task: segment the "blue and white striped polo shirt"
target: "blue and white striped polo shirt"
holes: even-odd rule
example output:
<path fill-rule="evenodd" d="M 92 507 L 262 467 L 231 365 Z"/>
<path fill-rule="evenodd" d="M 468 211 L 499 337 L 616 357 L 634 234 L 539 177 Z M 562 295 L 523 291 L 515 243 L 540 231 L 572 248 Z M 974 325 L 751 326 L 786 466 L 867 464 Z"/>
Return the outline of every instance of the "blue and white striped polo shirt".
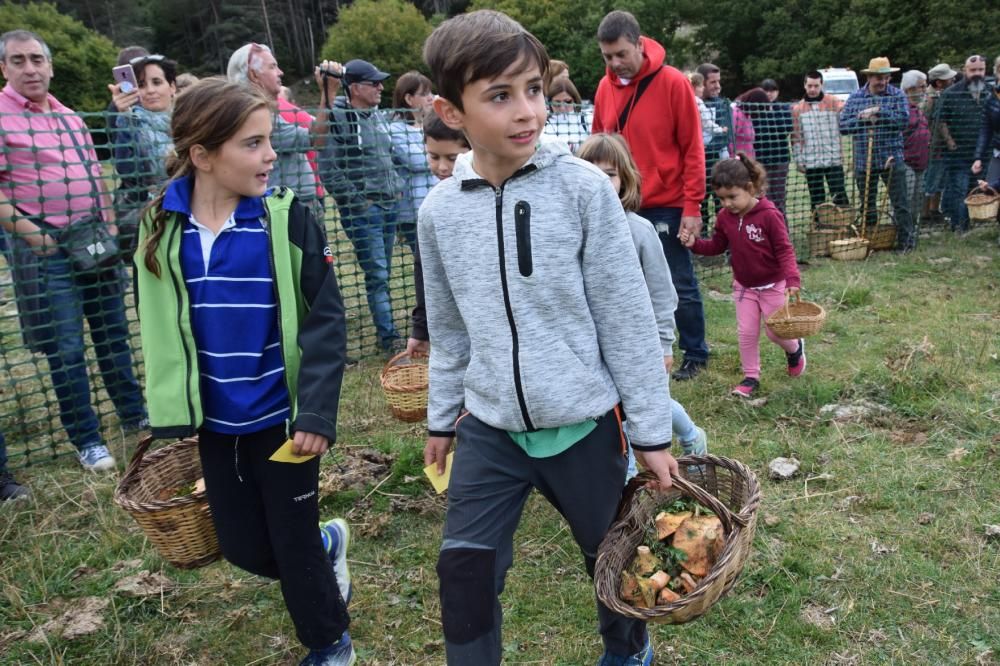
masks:
<path fill-rule="evenodd" d="M 244 197 L 217 236 L 196 221 L 190 213 L 189 200 L 190 190 L 179 181 L 172 184 L 167 199 L 188 216 L 184 224 L 181 245 L 182 271 L 190 299 L 190 315 L 197 349 L 205 427 L 212 431 L 227 434 L 246 434 L 279 424 L 290 417 L 290 399 L 285 381 L 276 296 L 268 245 L 268 233 L 262 221 L 265 215 L 263 200 Z"/>

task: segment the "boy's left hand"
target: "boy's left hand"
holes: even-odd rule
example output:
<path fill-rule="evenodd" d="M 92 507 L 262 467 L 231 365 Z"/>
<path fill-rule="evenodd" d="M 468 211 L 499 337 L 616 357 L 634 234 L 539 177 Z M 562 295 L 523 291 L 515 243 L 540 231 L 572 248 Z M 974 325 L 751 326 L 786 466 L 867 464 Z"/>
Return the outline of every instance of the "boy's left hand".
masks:
<path fill-rule="evenodd" d="M 329 444 L 328 439 L 324 436 L 319 434 L 300 431 L 296 431 L 293 438 L 293 444 L 292 449 L 295 454 L 304 456 L 309 455 L 322 455 L 327 451 Z"/>
<path fill-rule="evenodd" d="M 653 451 L 644 451 L 634 450 L 637 459 L 644 468 L 656 474 L 657 481 L 648 483 L 647 487 L 653 490 L 665 491 L 672 486 L 671 474 L 678 474 L 678 465 L 675 459 L 667 449 Z"/>

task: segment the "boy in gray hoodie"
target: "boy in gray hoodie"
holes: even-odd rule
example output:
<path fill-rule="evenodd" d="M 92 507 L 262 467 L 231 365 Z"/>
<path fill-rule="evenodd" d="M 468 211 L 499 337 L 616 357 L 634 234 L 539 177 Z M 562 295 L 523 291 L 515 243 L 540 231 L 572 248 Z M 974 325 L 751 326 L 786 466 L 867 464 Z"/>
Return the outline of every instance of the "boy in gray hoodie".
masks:
<path fill-rule="evenodd" d="M 628 414 L 631 442 L 642 463 L 657 475 L 656 485 L 666 489 L 678 466 L 670 453 L 671 411 L 656 322 L 622 206 L 607 177 L 594 166 L 573 157 L 561 143 L 538 143 L 546 121 L 544 84 L 549 58 L 539 41 L 508 16 L 484 9 L 450 19 L 437 28 L 424 45 L 424 57 L 440 92 L 434 110 L 448 126 L 464 131 L 473 150 L 458 160 L 452 177 L 438 184 L 421 205 L 418 222 L 431 350 L 426 462 L 442 470 L 456 434 L 460 441 L 453 460 L 444 536 L 437 566 L 448 664 L 499 664 L 502 656 L 500 594 L 513 559 L 513 535 L 531 488 L 537 488 L 567 520 L 592 576 L 597 548 L 613 520 L 624 482 L 626 465 L 620 408 Z M 616 614 L 598 602 L 599 624 L 605 650 L 598 664 L 649 665 L 653 654 L 644 622 Z"/>

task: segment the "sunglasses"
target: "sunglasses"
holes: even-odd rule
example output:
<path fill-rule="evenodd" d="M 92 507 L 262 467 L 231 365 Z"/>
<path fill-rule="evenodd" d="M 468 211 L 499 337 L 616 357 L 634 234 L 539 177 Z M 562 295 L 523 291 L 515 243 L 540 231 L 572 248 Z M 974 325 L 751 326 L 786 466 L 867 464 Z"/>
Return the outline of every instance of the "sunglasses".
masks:
<path fill-rule="evenodd" d="M 256 43 L 251 43 L 250 49 L 247 56 L 247 70 L 251 69 L 252 62 L 255 55 L 263 54 L 267 48 Z"/>
<path fill-rule="evenodd" d="M 135 67 L 141 64 L 160 62 L 166 59 L 166 56 L 159 54 L 153 54 L 149 55 L 139 56 L 129 60 L 129 65 Z"/>
<path fill-rule="evenodd" d="M 966 63 L 982 62 L 986 63 L 986 58 L 981 55 L 973 55 L 966 59 Z"/>
<path fill-rule="evenodd" d="M 365 85 L 374 88 L 380 87 L 384 87 L 384 82 L 380 81 L 369 81 L 365 80 L 363 81 L 358 81 L 357 84 L 360 85 Z"/>

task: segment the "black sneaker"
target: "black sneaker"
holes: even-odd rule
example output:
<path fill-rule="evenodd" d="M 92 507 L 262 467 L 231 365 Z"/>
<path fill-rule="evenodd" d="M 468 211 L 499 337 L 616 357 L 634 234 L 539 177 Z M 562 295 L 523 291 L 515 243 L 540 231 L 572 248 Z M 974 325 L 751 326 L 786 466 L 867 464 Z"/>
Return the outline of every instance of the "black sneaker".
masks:
<path fill-rule="evenodd" d="M 697 361 L 685 359 L 678 370 L 671 375 L 674 380 L 681 381 L 692 379 L 704 369 L 707 367 L 707 363 L 702 361 Z"/>
<path fill-rule="evenodd" d="M 27 487 L 21 485 L 15 481 L 12 475 L 6 472 L 0 473 L 0 501 L 13 500 L 27 498 L 31 495 Z"/>

